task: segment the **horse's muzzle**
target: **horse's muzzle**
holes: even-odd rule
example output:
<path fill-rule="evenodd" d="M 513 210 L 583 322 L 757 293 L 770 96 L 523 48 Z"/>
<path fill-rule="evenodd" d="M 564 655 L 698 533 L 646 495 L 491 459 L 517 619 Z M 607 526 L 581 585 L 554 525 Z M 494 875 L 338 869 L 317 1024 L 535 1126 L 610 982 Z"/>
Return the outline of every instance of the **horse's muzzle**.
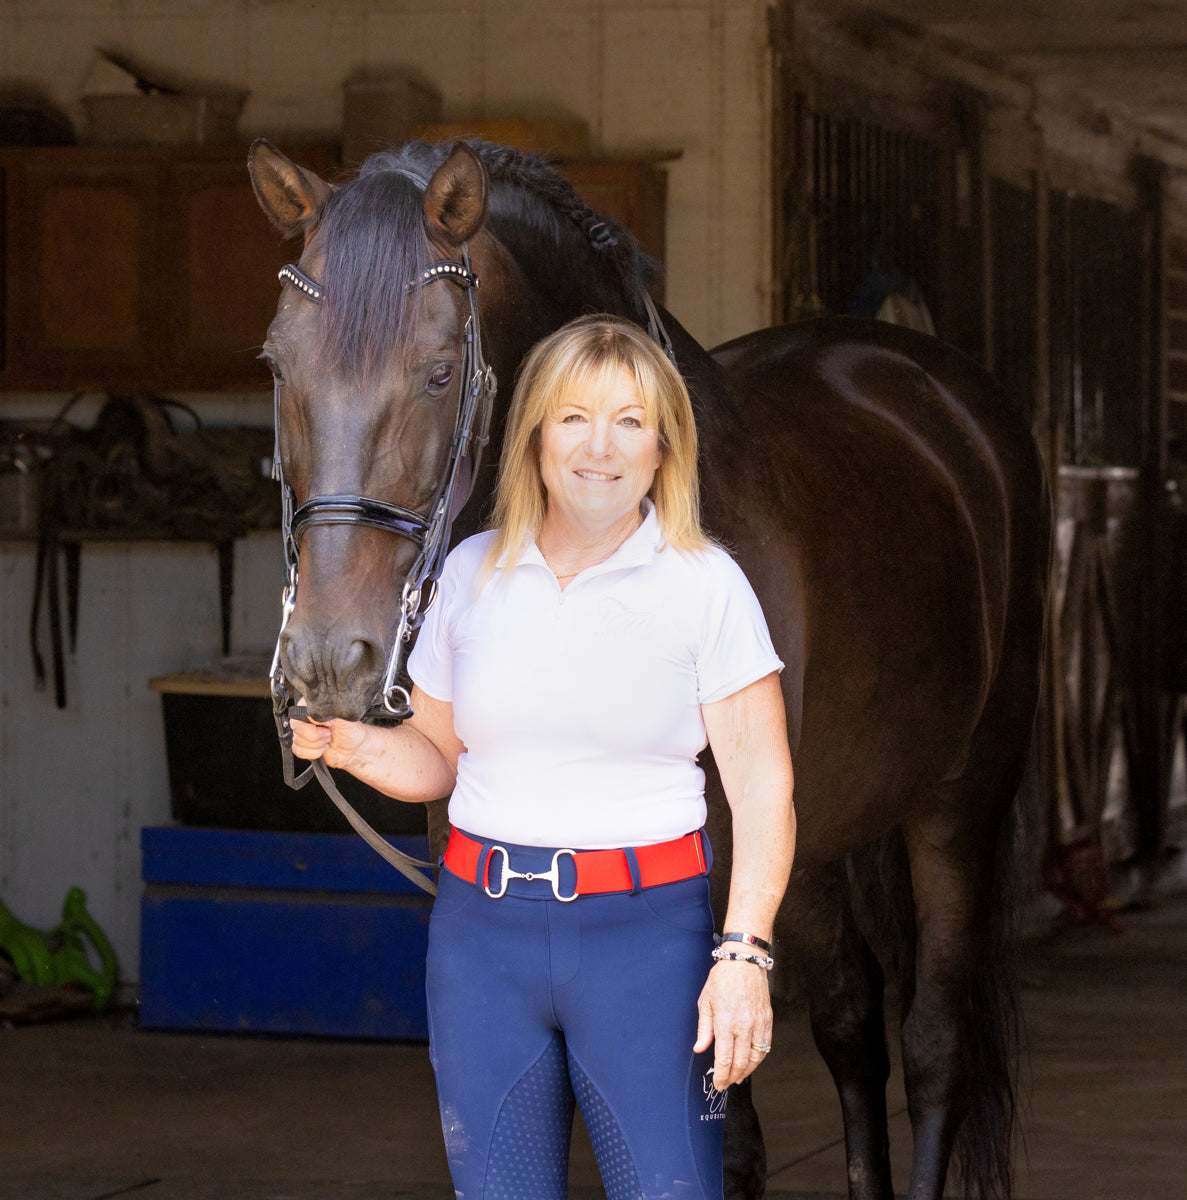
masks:
<path fill-rule="evenodd" d="M 359 720 L 370 710 L 383 681 L 387 658 L 384 647 L 368 633 L 338 628 L 317 632 L 299 622 L 295 615 L 280 639 L 281 663 L 297 694 L 303 697 L 311 719 L 322 721 L 334 718 Z"/>

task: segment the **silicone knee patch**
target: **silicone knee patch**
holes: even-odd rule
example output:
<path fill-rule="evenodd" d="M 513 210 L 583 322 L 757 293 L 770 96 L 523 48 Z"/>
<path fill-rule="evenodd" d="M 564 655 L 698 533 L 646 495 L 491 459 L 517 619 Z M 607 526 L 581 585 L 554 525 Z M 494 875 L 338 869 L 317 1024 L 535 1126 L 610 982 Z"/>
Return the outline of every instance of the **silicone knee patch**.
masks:
<path fill-rule="evenodd" d="M 541 1056 L 510 1091 L 500 1109 L 493 1134 L 487 1166 L 484 1200 L 563 1200 L 566 1195 L 569 1151 L 574 1105 L 562 1039 L 557 1034 Z"/>
<path fill-rule="evenodd" d="M 577 1063 L 569 1058 L 569 1074 L 597 1160 L 607 1200 L 640 1200 L 643 1192 L 632 1158 L 618 1122 L 604 1099 Z"/>

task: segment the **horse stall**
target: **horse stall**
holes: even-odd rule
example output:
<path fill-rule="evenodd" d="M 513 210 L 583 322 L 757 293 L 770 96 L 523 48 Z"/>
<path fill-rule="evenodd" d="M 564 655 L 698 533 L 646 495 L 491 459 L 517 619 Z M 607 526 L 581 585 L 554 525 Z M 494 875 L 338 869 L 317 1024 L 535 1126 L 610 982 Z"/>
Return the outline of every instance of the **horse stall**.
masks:
<path fill-rule="evenodd" d="M 935 55 L 925 67 L 893 33 L 822 33 L 815 10 L 784 5 L 776 131 L 775 314 L 786 321 L 831 312 L 873 315 L 934 330 L 987 367 L 1030 423 L 1046 457 L 1058 522 L 1048 623 L 1048 682 L 1037 732 L 1038 794 L 1031 796 L 1031 887 L 1048 889 L 1085 919 L 1108 921 L 1108 909 L 1152 881 L 1182 836 L 1185 788 L 1182 718 L 1182 498 L 1179 488 L 1183 439 L 1183 243 L 1174 226 L 1175 199 L 1165 170 L 1154 159 L 1128 156 L 1103 134 L 1053 120 L 1062 141 L 1017 111 L 1021 99 L 1006 81 L 988 90 L 964 62 Z"/>

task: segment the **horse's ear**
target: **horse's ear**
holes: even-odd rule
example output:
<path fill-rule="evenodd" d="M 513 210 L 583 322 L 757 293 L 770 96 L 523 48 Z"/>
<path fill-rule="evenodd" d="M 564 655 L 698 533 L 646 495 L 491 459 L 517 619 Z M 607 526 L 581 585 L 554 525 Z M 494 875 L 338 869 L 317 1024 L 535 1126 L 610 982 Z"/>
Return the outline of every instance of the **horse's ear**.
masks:
<path fill-rule="evenodd" d="M 466 143 L 458 142 L 453 148 L 448 158 L 434 173 L 427 187 L 424 199 L 424 210 L 430 236 L 444 240 L 451 245 L 460 245 L 475 235 L 485 222 L 488 204 L 488 174 L 477 153 Z"/>
<path fill-rule="evenodd" d="M 322 209 L 334 188 L 315 174 L 296 165 L 264 138 L 258 138 L 251 145 L 248 158 L 248 172 L 259 204 L 273 225 L 287 237 L 300 233 L 308 239 L 316 225 Z"/>

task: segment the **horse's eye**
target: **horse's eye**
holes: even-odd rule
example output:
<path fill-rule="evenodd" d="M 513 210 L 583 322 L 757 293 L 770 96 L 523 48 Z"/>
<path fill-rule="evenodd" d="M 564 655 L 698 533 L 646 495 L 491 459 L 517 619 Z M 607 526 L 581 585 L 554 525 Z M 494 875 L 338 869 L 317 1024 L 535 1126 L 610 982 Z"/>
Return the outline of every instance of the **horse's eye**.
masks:
<path fill-rule="evenodd" d="M 452 364 L 438 364 L 429 375 L 429 389 L 435 393 L 443 391 L 449 384 L 452 378 L 454 370 Z"/>

